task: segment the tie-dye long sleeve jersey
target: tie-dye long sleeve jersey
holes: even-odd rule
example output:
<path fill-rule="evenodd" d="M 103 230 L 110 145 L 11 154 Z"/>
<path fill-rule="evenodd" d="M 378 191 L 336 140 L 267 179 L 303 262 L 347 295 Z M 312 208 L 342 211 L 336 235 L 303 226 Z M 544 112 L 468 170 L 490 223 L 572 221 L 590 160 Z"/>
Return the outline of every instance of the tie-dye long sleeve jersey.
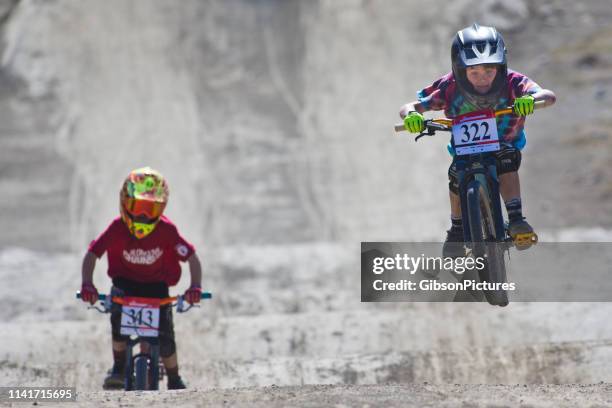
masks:
<path fill-rule="evenodd" d="M 477 108 L 466 100 L 459 91 L 452 71 L 437 80 L 431 85 L 423 89 L 417 93 L 418 100 L 426 110 L 444 110 L 446 117 L 453 118 L 462 114 L 477 110 Z M 508 70 L 507 78 L 508 92 L 503 93 L 494 109 L 502 109 L 512 105 L 515 98 L 540 91 L 541 87 L 528 77 L 516 71 Z M 525 118 L 511 114 L 497 117 L 497 125 L 500 141 L 505 144 L 510 144 L 519 149 L 523 148 L 527 142 L 524 129 Z M 454 154 L 453 148 L 449 148 L 450 153 Z"/>

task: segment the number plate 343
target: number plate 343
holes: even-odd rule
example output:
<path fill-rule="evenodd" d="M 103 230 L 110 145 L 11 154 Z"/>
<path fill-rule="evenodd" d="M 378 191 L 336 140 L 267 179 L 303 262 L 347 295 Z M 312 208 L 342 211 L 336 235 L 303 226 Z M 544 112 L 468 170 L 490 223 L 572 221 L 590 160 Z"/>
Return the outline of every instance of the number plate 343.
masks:
<path fill-rule="evenodd" d="M 159 299 L 132 297 L 124 297 L 124 304 L 122 305 L 121 324 L 120 334 L 125 335 L 134 335 L 142 337 L 158 337 L 159 333 L 160 303 Z"/>

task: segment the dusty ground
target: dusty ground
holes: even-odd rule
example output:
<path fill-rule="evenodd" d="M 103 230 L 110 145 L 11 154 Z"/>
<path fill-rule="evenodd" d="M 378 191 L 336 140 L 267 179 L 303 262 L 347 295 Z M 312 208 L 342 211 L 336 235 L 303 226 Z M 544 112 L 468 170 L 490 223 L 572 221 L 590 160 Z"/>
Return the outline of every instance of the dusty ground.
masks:
<path fill-rule="evenodd" d="M 568 385 L 474 385 L 439 385 L 415 384 L 405 385 L 390 384 L 386 385 L 353 386 L 349 385 L 328 385 L 289 387 L 238 388 L 205 390 L 169 391 L 155 393 L 139 392 L 127 394 L 122 392 L 93 392 L 79 394 L 77 405 L 81 407 L 121 407 L 144 406 L 152 407 L 181 406 L 279 407 L 379 407 L 426 408 L 449 408 L 453 407 L 474 408 L 600 408 L 612 406 L 612 386 L 605 384 L 572 386 Z M 37 406 L 59 406 L 57 403 L 42 403 Z"/>
<path fill-rule="evenodd" d="M 576 387 L 565 385 L 524 386 L 518 385 L 513 386 L 485 385 L 472 386 L 460 385 L 384 385 L 362 386 L 338 386 L 268 387 L 261 389 L 247 389 L 215 390 L 203 392 L 184 392 L 175 399 L 144 398 L 154 406 L 178 400 L 187 404 L 222 405 L 252 407 L 279 407 L 290 406 L 313 407 L 327 406 L 344 407 L 416 407 L 469 407 L 473 408 L 532 407 L 601 407 L 612 406 L 612 389 L 610 385 L 584 385 Z M 91 406 L 104 406 L 107 395 L 89 395 L 93 401 L 99 401 Z M 112 396 L 109 402 L 121 405 L 120 396 Z"/>
<path fill-rule="evenodd" d="M 335 1 L 183 1 L 158 0 L 147 2 L 0 1 L 3 40 L 0 76 L 0 249 L 0 385 L 75 385 L 81 396 L 78 406 L 195 406 L 204 405 L 279 406 L 610 407 L 612 327 L 608 322 L 612 307 L 605 303 L 514 303 L 502 310 L 479 304 L 360 304 L 359 299 L 359 241 L 441 241 L 448 224 L 445 141 L 436 139 L 414 145 L 412 138 L 391 133 L 399 105 L 414 98 L 415 91 L 449 69 L 447 48 L 453 31 L 477 20 L 497 25 L 506 35 L 511 66 L 557 92 L 558 105 L 528 119 L 528 144 L 521 173 L 526 213 L 544 239 L 565 241 L 612 240 L 612 158 L 611 10 L 607 0 L 579 3 L 567 1 L 515 2 L 461 0 L 446 6 L 410 1 L 390 7 L 381 2 Z M 199 250 L 205 266 L 204 285 L 216 295 L 212 302 L 175 320 L 182 371 L 192 391 L 132 394 L 96 392 L 110 363 L 108 321 L 73 299 L 79 284 L 80 257 L 87 244 L 117 213 L 117 191 L 126 171 L 146 163 L 161 169 L 170 180 L 172 196 L 167 213 Z M 109 288 L 103 260 L 94 276 L 101 292 Z M 422 19 L 406 19 L 418 7 Z"/>

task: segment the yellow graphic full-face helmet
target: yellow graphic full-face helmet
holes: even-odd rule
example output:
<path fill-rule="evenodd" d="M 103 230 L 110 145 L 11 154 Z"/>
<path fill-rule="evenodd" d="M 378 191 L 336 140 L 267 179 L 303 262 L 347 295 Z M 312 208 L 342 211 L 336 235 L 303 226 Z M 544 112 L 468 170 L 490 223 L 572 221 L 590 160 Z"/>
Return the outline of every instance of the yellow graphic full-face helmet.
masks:
<path fill-rule="evenodd" d="M 120 192 L 120 210 L 122 219 L 128 228 L 131 234 L 137 238 L 141 239 L 152 233 L 158 223 L 167 203 L 169 195 L 169 191 L 167 183 L 163 176 L 157 171 L 149 167 L 143 167 L 130 172 L 124 182 Z"/>

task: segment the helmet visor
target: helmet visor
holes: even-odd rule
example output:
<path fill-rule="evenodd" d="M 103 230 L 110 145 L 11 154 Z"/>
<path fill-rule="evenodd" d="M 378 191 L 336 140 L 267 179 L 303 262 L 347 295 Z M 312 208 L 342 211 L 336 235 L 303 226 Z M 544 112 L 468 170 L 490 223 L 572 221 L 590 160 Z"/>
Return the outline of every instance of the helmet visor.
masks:
<path fill-rule="evenodd" d="M 129 197 L 125 201 L 125 209 L 133 220 L 137 222 L 148 223 L 155 222 L 162 214 L 165 207 L 165 203 L 146 200 L 140 200 Z"/>
<path fill-rule="evenodd" d="M 483 64 L 496 64 L 503 65 L 505 62 L 505 50 L 490 42 L 477 42 L 469 43 L 459 49 L 459 60 L 464 67 L 465 67 Z"/>

